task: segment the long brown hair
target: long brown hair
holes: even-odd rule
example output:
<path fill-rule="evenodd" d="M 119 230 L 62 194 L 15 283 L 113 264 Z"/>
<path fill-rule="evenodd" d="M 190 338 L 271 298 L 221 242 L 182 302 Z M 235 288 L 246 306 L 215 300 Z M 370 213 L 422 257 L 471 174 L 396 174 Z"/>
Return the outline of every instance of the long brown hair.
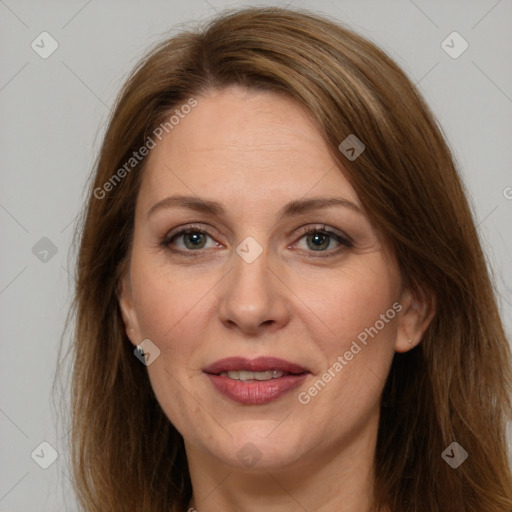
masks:
<path fill-rule="evenodd" d="M 90 187 L 90 193 L 79 229 L 80 244 L 76 270 L 76 296 L 71 310 L 75 325 L 72 349 L 71 422 L 72 471 L 80 507 L 86 512 L 129 511 L 185 511 L 192 492 L 183 441 L 156 401 L 145 367 L 137 360 L 125 332 L 118 305 L 118 279 L 127 260 L 133 229 L 135 204 L 145 164 L 144 159 L 105 188 L 106 184 L 174 110 L 205 91 L 234 84 L 282 93 L 297 100 L 310 114 L 359 197 L 375 228 L 382 234 L 398 261 L 405 287 L 431 290 L 436 296 L 436 313 L 420 345 L 408 352 L 395 355 L 383 396 L 375 462 L 375 508 L 388 506 L 394 512 L 509 512 L 512 508 L 512 483 L 506 443 L 506 422 L 511 416 L 511 369 L 509 348 L 497 307 L 493 286 L 463 185 L 457 173 L 453 157 L 432 113 L 408 77 L 380 48 L 345 27 L 310 12 L 277 8 L 252 8 L 223 13 L 201 29 L 186 31 L 159 44 L 139 63 L 123 87 L 112 112 Z M 468 452 L 469 458 L 455 470 L 440 455 L 454 441 Z M 365 151 L 352 162 L 337 148 L 352 133 L 365 144 Z"/>

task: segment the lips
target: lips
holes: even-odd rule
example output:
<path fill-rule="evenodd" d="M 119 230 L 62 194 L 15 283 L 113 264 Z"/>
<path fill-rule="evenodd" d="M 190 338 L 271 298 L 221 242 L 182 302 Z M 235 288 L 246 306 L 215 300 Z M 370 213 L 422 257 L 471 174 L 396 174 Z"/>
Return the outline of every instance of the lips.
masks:
<path fill-rule="evenodd" d="M 221 372 L 236 371 L 262 372 L 278 370 L 289 374 L 299 374 L 308 372 L 308 370 L 298 365 L 279 358 L 271 357 L 261 357 L 254 359 L 249 359 L 241 357 L 232 357 L 223 359 L 217 361 L 202 370 L 209 374 L 220 374 Z"/>
<path fill-rule="evenodd" d="M 241 357 L 232 357 L 217 361 L 203 369 L 216 390 L 226 397 L 236 402 L 248 405 L 262 405 L 277 399 L 300 385 L 310 372 L 306 368 L 282 359 L 271 357 L 261 357 L 254 359 L 249 359 Z"/>

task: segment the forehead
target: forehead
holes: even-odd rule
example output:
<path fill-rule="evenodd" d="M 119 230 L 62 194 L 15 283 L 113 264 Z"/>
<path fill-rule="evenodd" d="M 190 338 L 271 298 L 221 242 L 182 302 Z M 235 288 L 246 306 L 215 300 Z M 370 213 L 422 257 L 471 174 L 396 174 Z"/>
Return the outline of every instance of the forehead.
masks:
<path fill-rule="evenodd" d="M 328 151 L 328 147 L 308 114 L 293 100 L 278 94 L 232 87 L 228 89 L 216 90 L 197 98 L 197 106 L 182 118 L 149 154 L 140 193 L 140 200 L 146 209 L 170 193 L 179 193 L 213 197 L 228 204 L 238 200 L 258 203 L 260 211 L 264 203 L 279 203 L 305 196 L 323 194 L 340 195 L 360 205 L 357 196 Z"/>

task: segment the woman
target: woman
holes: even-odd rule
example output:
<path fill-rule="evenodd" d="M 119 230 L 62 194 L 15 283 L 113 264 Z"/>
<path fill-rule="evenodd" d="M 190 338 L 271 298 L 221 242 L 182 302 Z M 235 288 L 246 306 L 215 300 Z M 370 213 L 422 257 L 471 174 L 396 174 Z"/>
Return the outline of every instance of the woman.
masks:
<path fill-rule="evenodd" d="M 512 488 L 505 436 L 506 419 L 510 418 L 510 356 L 487 267 L 462 184 L 436 121 L 413 85 L 395 63 L 372 43 L 327 19 L 300 10 L 251 8 L 221 15 L 200 31 L 183 33 L 164 42 L 143 59 L 125 85 L 114 108 L 99 157 L 84 218 L 77 269 L 76 330 L 74 347 L 72 451 L 77 494 L 83 511 L 184 511 L 253 510 L 503 512 L 512 510 Z"/>

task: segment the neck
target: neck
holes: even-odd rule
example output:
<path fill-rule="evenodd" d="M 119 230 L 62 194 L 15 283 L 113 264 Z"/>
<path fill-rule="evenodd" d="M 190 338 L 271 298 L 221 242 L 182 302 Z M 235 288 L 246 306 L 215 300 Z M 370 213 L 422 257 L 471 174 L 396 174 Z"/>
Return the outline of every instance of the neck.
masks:
<path fill-rule="evenodd" d="M 329 444 L 320 452 L 315 450 L 286 466 L 257 464 L 251 469 L 228 466 L 214 457 L 186 444 L 187 453 L 193 490 L 193 497 L 191 503 L 192 512 L 212 512 L 220 510 L 229 511 L 259 512 L 263 510 L 271 512 L 282 512 L 312 510 L 319 512 L 374 512 L 372 505 L 374 476 L 373 465 L 377 428 L 377 424 L 373 421 L 364 432 L 360 432 L 342 446 Z"/>

